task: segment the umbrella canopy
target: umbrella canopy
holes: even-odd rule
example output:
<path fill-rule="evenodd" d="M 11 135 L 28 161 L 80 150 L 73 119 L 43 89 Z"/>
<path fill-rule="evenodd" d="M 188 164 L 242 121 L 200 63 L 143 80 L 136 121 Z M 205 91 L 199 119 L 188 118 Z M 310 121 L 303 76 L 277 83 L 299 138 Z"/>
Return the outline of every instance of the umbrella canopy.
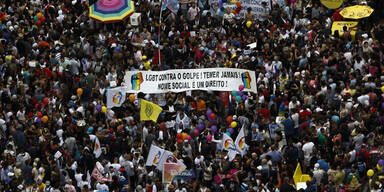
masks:
<path fill-rule="evenodd" d="M 368 17 L 369 17 L 374 10 L 371 7 L 363 5 L 354 5 L 356 6 L 352 6 L 344 8 L 340 13 L 344 18 L 357 19 Z"/>
<path fill-rule="evenodd" d="M 99 1 L 89 7 L 89 16 L 93 19 L 103 22 L 108 23 L 113 22 L 117 22 L 123 20 L 129 16 L 134 12 L 134 2 L 130 0 L 99 0 Z"/>

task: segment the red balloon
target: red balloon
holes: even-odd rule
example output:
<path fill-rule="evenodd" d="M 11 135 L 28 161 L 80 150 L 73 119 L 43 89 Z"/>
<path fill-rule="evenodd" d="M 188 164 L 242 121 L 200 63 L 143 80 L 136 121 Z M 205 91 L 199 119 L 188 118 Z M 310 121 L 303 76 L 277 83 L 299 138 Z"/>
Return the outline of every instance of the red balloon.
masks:
<path fill-rule="evenodd" d="M 229 124 L 233 121 L 233 117 L 232 116 L 228 116 L 227 119 L 226 119 L 228 124 Z"/>
<path fill-rule="evenodd" d="M 163 121 L 160 125 L 160 130 L 165 130 L 166 126 L 166 123 L 164 122 Z"/>
<path fill-rule="evenodd" d="M 183 140 L 182 139 L 178 139 L 177 142 L 178 144 L 182 144 Z"/>
<path fill-rule="evenodd" d="M 49 102 L 49 100 L 46 96 L 43 101 L 46 106 Z"/>
<path fill-rule="evenodd" d="M 41 23 L 43 23 L 47 20 L 46 19 L 43 15 L 40 19 Z"/>
<path fill-rule="evenodd" d="M 181 133 L 177 133 L 177 138 L 181 140 L 182 136 L 182 134 Z"/>
<path fill-rule="evenodd" d="M 210 116 L 211 119 L 215 119 L 216 115 L 213 113 L 211 113 Z"/>
<path fill-rule="evenodd" d="M 39 26 L 43 23 L 39 20 L 37 20 L 36 23 L 37 26 Z"/>
<path fill-rule="evenodd" d="M 41 112 L 37 112 L 37 117 L 41 118 L 42 117 L 42 113 Z"/>

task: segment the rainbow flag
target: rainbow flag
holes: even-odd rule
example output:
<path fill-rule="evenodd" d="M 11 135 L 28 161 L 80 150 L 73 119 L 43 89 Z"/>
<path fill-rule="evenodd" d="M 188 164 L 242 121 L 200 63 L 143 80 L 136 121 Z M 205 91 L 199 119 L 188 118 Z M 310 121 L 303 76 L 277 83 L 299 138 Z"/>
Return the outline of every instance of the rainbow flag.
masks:
<path fill-rule="evenodd" d="M 244 84 L 244 88 L 250 89 L 251 87 L 250 82 L 251 84 L 251 78 L 249 72 L 245 72 L 241 74 L 243 83 Z"/>

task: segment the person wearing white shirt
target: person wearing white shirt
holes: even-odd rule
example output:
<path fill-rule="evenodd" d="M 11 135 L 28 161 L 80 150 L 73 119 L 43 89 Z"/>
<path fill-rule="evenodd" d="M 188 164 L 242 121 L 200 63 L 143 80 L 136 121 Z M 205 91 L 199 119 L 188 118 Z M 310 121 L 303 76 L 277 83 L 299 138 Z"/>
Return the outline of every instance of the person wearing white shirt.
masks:
<path fill-rule="evenodd" d="M 184 130 L 185 129 L 189 128 L 190 126 L 191 121 L 189 117 L 181 110 L 180 110 L 177 115 L 176 120 L 176 126 L 177 130 L 182 129 Z"/>
<path fill-rule="evenodd" d="M 314 143 L 312 142 L 306 142 L 302 147 L 303 152 L 304 150 L 304 159 L 306 164 L 308 164 L 312 153 L 313 151 Z"/>
<path fill-rule="evenodd" d="M 108 185 L 107 185 L 103 183 L 99 183 L 99 181 L 96 185 L 96 189 L 102 191 L 109 191 L 109 189 Z"/>
<path fill-rule="evenodd" d="M 194 3 L 193 2 L 192 7 L 189 8 L 188 12 L 187 16 L 188 14 L 188 20 L 190 21 L 194 21 L 196 17 L 200 11 L 200 10 L 196 5 L 196 3 Z"/>
<path fill-rule="evenodd" d="M 292 97 L 292 101 L 289 102 L 289 112 L 292 113 L 292 109 L 297 108 L 297 106 L 300 106 L 300 102 L 298 101 L 296 97 Z"/>

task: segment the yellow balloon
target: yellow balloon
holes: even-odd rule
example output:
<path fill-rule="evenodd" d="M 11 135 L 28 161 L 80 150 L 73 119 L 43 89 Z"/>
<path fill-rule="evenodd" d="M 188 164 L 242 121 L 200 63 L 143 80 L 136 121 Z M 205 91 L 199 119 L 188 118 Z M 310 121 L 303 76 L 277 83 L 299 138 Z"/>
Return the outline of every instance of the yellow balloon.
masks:
<path fill-rule="evenodd" d="M 237 126 L 237 122 L 236 121 L 232 121 L 231 123 L 231 127 L 234 128 Z"/>
<path fill-rule="evenodd" d="M 106 113 L 105 112 L 107 111 L 107 107 L 106 106 L 102 106 L 102 112 Z"/>
<path fill-rule="evenodd" d="M 382 85 L 381 90 L 384 94 L 384 86 L 383 87 Z"/>
<path fill-rule="evenodd" d="M 370 168 L 367 172 L 367 176 L 369 176 L 370 177 L 374 175 L 374 171 L 371 169 Z"/>
<path fill-rule="evenodd" d="M 252 23 L 251 21 L 247 21 L 246 23 L 246 27 L 249 28 L 251 27 Z"/>
<path fill-rule="evenodd" d="M 142 58 L 142 60 L 146 60 L 147 58 L 147 56 L 143 55 Z"/>
<path fill-rule="evenodd" d="M 148 61 L 144 63 L 144 66 L 146 70 L 149 70 L 151 68 L 150 63 L 149 61 Z"/>
<path fill-rule="evenodd" d="M 379 166 L 379 164 L 377 164 L 376 167 L 378 170 L 379 171 L 381 171 L 382 167 Z"/>

